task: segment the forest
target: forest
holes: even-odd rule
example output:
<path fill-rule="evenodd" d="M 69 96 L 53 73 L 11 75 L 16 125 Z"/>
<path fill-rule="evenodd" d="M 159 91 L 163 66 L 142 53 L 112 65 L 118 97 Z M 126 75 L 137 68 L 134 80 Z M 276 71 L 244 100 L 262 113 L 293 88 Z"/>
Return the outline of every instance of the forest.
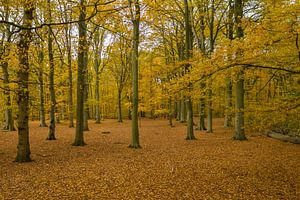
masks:
<path fill-rule="evenodd" d="M 58 189 L 52 182 L 63 187 L 65 174 L 73 173 L 68 184 L 81 177 L 86 192 L 80 193 L 78 185 L 67 193 L 60 191 L 49 200 L 61 197 L 69 199 L 217 199 L 296 199 L 299 194 L 299 169 L 300 116 L 300 4 L 297 0 L 55 0 L 0 0 L 0 177 L 0 199 L 21 198 L 25 194 L 10 187 L 15 184 L 26 191 L 25 199 L 43 199 L 42 195 Z M 91 177 L 99 171 L 97 182 L 101 186 L 93 194 L 86 177 Z M 44 170 L 50 168 L 49 191 L 42 190 L 42 177 L 47 177 Z M 206 185 L 199 194 L 196 188 L 204 184 L 202 177 L 206 177 L 211 186 Z M 150 192 L 151 182 L 143 172 L 158 178 Z M 216 178 L 196 173 L 197 169 L 206 174 L 216 173 Z M 139 177 L 147 182 L 147 191 L 139 181 Z M 102 176 L 114 181 L 103 185 Z M 214 182 L 224 180 L 222 187 L 218 189 Z M 29 175 L 34 177 L 36 185 L 26 185 L 28 181 L 33 183 Z M 177 182 L 196 186 L 191 188 L 173 183 Z M 124 181 L 119 189 L 116 185 L 120 177 Z M 277 186 L 269 180 L 268 175 L 278 182 Z M 261 190 L 252 189 L 260 181 Z M 99 163 L 99 159 L 108 166 L 107 170 Z M 243 183 L 245 187 L 242 191 L 236 186 Z M 8 180 L 9 175 L 15 178 L 13 184 Z M 107 193 L 106 187 L 113 188 L 111 193 Z M 169 176 L 164 174 L 163 170 L 171 171 Z M 230 175 L 244 171 L 234 178 Z M 223 188 L 226 184 L 235 188 Z M 270 184 L 270 188 L 264 188 L 264 184 Z M 165 191 L 160 185 L 168 185 Z M 11 174 L 12 169 L 20 175 Z M 36 189 L 42 193 L 31 193 Z M 125 163 L 134 163 L 131 167 Z M 92 171 L 83 171 L 95 167 Z M 224 179 L 224 173 L 230 174 Z M 131 185 L 125 185 L 126 179 Z M 128 192 L 123 193 L 127 186 Z M 22 175 L 22 170 L 28 173 Z"/>

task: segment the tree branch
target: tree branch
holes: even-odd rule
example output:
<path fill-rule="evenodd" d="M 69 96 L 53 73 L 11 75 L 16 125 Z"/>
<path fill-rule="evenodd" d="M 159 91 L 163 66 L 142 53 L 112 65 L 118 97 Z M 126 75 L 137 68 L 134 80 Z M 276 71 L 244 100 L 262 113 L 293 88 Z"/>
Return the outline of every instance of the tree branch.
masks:
<path fill-rule="evenodd" d="M 82 20 L 75 20 L 67 22 L 63 22 L 45 23 L 41 24 L 37 26 L 28 27 L 9 21 L 4 20 L 0 20 L 0 24 L 5 24 L 13 26 L 19 29 L 14 32 L 15 33 L 20 32 L 20 30 L 31 30 L 38 29 L 42 28 L 46 26 L 55 26 L 71 24 L 77 23 L 85 21 L 88 21 L 95 17 L 98 13 L 103 12 L 119 11 L 121 9 L 126 8 L 124 7 L 116 8 L 112 9 L 102 10 L 98 10 L 97 6 L 102 5 L 107 5 L 116 1 L 117 0 L 111 0 L 111 1 L 104 3 L 95 3 L 93 6 L 94 6 L 94 9 L 91 15 L 88 17 Z"/>

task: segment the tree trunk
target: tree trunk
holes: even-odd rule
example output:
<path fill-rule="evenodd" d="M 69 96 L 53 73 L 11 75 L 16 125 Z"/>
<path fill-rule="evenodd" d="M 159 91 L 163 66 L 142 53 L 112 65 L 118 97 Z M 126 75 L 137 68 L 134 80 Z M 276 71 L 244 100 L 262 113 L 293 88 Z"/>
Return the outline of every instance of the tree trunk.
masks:
<path fill-rule="evenodd" d="M 130 0 L 131 11 L 131 15 L 133 26 L 133 38 L 132 59 L 132 88 L 133 92 L 132 105 L 132 112 L 131 110 L 132 118 L 132 134 L 131 143 L 128 147 L 135 148 L 140 148 L 139 138 L 138 117 L 138 64 L 139 48 L 138 50 L 139 42 L 139 35 L 140 13 L 140 7 L 139 0 L 135 0 L 132 2 L 131 0 Z M 135 5 L 133 6 L 131 5 L 132 3 Z"/>
<path fill-rule="evenodd" d="M 207 127 L 207 131 L 208 133 L 212 133 L 213 131 L 212 127 L 213 123 L 213 119 L 212 112 L 213 114 L 212 101 L 212 97 L 213 93 L 212 88 L 212 82 L 211 78 L 209 78 L 208 83 L 208 90 L 207 95 L 208 93 L 208 104 Z M 214 25 L 215 17 L 215 1 L 213 0 L 211 2 L 211 7 L 210 18 L 209 28 L 210 32 L 209 37 L 210 42 L 209 43 L 210 46 L 209 51 L 209 57 L 211 57 L 211 55 L 214 51 L 214 40 L 215 32 L 214 34 L 215 23 Z"/>
<path fill-rule="evenodd" d="M 50 123 L 47 140 L 55 140 L 55 118 L 56 102 L 54 84 L 54 64 L 53 45 L 53 40 L 51 30 L 52 32 L 51 27 L 49 27 L 48 32 L 48 49 L 49 65 L 50 69 L 49 76 L 49 81 L 50 101 Z M 48 0 L 47 3 L 48 3 L 49 21 L 51 24 L 51 15 L 50 0 Z"/>
<path fill-rule="evenodd" d="M 240 69 L 237 75 L 236 92 L 236 103 L 235 124 L 235 132 L 233 138 L 235 140 L 245 140 L 247 139 L 245 135 L 244 124 L 244 73 L 244 68 Z M 243 4 L 242 0 L 235 0 L 235 21 L 237 25 L 236 26 L 236 34 L 238 39 L 241 39 L 243 36 L 243 30 L 241 24 L 241 19 L 243 15 Z M 236 55 L 240 57 L 240 54 Z"/>
<path fill-rule="evenodd" d="M 40 117 L 39 115 L 40 123 L 39 127 L 47 127 L 46 121 L 45 118 L 45 112 L 44 95 L 44 70 L 43 72 L 44 64 L 44 54 L 43 49 L 44 48 L 40 47 L 41 49 L 42 50 L 38 52 L 38 56 L 39 68 L 40 66 L 38 73 L 39 87 L 39 91 L 40 109 Z"/>
<path fill-rule="evenodd" d="M 72 64 L 72 55 L 71 50 L 72 46 L 70 34 L 69 25 L 65 27 L 65 34 L 67 45 L 67 52 L 68 64 L 67 62 L 68 70 L 68 108 L 69 122 L 69 126 L 70 128 L 74 127 L 74 123 L 73 104 L 73 83 Z M 69 20 L 68 19 L 66 15 L 65 17 L 65 21 Z M 70 28 L 71 30 L 71 27 Z"/>
<path fill-rule="evenodd" d="M 212 117 L 213 119 L 212 113 L 213 109 L 212 108 L 212 93 L 211 84 L 212 86 L 211 80 L 209 80 L 210 84 L 209 82 L 208 91 L 208 108 L 207 123 L 207 131 L 208 133 L 212 133 L 213 132 L 212 127 Z"/>
<path fill-rule="evenodd" d="M 178 102 L 178 99 L 176 103 L 177 107 L 177 112 L 176 121 L 180 121 L 181 111 L 181 101 L 179 100 Z"/>
<path fill-rule="evenodd" d="M 20 35 L 20 39 L 17 45 L 18 50 L 18 54 L 19 66 L 17 72 L 18 87 L 17 91 L 18 115 L 18 146 L 17 155 L 15 161 L 18 162 L 27 162 L 31 161 L 30 155 L 29 132 L 28 119 L 29 115 L 28 111 L 29 93 L 28 87 L 29 71 L 29 57 L 28 59 L 30 42 L 32 37 L 30 29 L 22 29 Z M 26 27 L 30 27 L 32 23 L 33 17 L 33 13 L 34 9 L 32 0 L 27 0 L 24 4 L 23 9 L 24 7 L 23 25 Z"/>
<path fill-rule="evenodd" d="M 180 99 L 180 123 L 185 123 L 186 121 L 187 114 L 186 110 L 185 97 L 182 97 L 181 101 Z"/>
<path fill-rule="evenodd" d="M 192 102 L 190 98 L 188 98 L 186 103 L 187 107 L 187 118 L 188 116 L 187 125 L 187 135 L 186 140 L 195 140 L 196 138 L 193 131 L 194 131 L 193 126 L 194 125 L 193 120 L 193 113 Z"/>
<path fill-rule="evenodd" d="M 173 114 L 175 115 L 173 115 L 176 121 L 179 121 L 177 120 L 178 112 L 178 104 L 176 98 L 174 101 L 174 107 Z"/>
<path fill-rule="evenodd" d="M 229 76 L 226 81 L 226 106 L 225 115 L 224 126 L 225 128 L 232 127 L 232 115 L 231 111 L 232 107 L 232 82 Z"/>
<path fill-rule="evenodd" d="M 3 129 L 6 130 L 11 131 L 15 131 L 13 116 L 12 112 L 12 108 L 10 92 L 9 81 L 8 65 L 7 61 L 3 61 L 2 65 L 3 75 L 4 92 L 5 110 L 5 125 Z"/>
<path fill-rule="evenodd" d="M 230 75 L 228 75 L 226 79 L 226 104 L 225 115 L 224 126 L 225 128 L 232 127 L 232 95 L 232 83 Z M 229 4 L 228 21 L 228 32 L 227 36 L 230 40 L 231 42 L 234 38 L 233 37 L 233 21 L 234 7 L 232 1 L 234 0 L 229 0 Z M 228 55 L 228 56 L 231 61 L 231 55 Z"/>
<path fill-rule="evenodd" d="M 85 131 L 89 131 L 88 122 L 89 118 L 90 120 L 89 109 L 88 101 L 89 95 L 89 89 L 88 72 L 88 68 L 86 67 L 86 68 L 84 76 L 84 84 L 85 82 L 84 89 L 84 115 L 83 130 Z M 84 65 L 86 66 L 88 65 L 88 53 L 86 50 L 85 55 L 85 61 L 84 59 L 85 64 Z M 86 48 L 88 48 L 87 45 Z"/>
<path fill-rule="evenodd" d="M 122 115 L 122 103 L 121 105 L 122 101 L 121 103 L 122 90 L 118 90 L 118 122 L 123 122 Z"/>
<path fill-rule="evenodd" d="M 100 92 L 99 81 L 100 83 L 99 77 L 99 73 L 97 73 L 98 69 L 96 72 L 96 79 L 95 92 L 96 104 L 95 108 L 96 122 L 98 125 L 101 121 L 101 117 L 100 106 Z"/>
<path fill-rule="evenodd" d="M 171 97 L 169 97 L 168 106 L 169 111 L 168 114 L 169 125 L 172 127 L 173 127 L 173 116 L 172 105 L 172 101 Z"/>
<path fill-rule="evenodd" d="M 95 79 L 95 95 L 96 105 L 95 107 L 96 123 L 99 124 L 101 120 L 100 105 L 100 89 L 99 85 L 100 79 L 99 67 L 101 63 L 101 59 L 100 54 L 101 54 L 101 50 L 99 52 L 99 47 L 100 45 L 100 50 L 102 47 L 103 35 L 101 35 L 101 39 L 98 37 L 100 37 L 99 28 L 97 28 L 95 33 L 94 36 L 95 51 L 94 52 L 94 63 Z M 101 40 L 101 44 L 100 42 Z"/>
<path fill-rule="evenodd" d="M 206 87 L 205 83 L 201 82 L 200 85 L 200 89 L 201 87 L 202 92 L 201 96 L 199 100 L 199 117 L 198 128 L 196 129 L 203 131 L 203 130 L 207 130 L 205 126 L 205 93 L 204 89 L 205 91 L 205 85 Z"/>
<path fill-rule="evenodd" d="M 190 17 L 190 9 L 188 4 L 188 0 L 184 0 L 185 14 L 184 12 L 185 24 L 185 36 L 186 48 L 185 57 L 186 61 L 190 61 L 189 60 L 192 56 L 192 43 L 193 37 L 191 24 Z M 193 124 L 194 126 L 193 117 L 193 107 L 192 100 L 190 94 L 186 97 L 187 117 L 187 135 L 186 139 L 188 140 L 192 140 L 196 139 L 194 135 L 194 131 Z M 185 67 L 185 71 L 188 71 L 190 67 L 190 66 L 189 62 Z M 189 85 L 189 91 L 191 91 L 192 84 L 190 82 Z"/>
<path fill-rule="evenodd" d="M 84 20 L 86 16 L 86 13 L 85 0 L 80 0 L 80 4 L 81 10 L 80 8 L 79 24 L 79 28 L 78 33 L 79 31 L 78 44 L 78 63 L 77 84 L 77 101 L 76 126 L 75 139 L 73 145 L 76 146 L 81 146 L 85 145 L 83 131 L 83 126 L 84 118 L 83 120 L 84 110 L 84 100 L 85 74 L 87 69 L 87 65 L 86 58 L 85 59 L 87 49 L 86 32 L 87 28 L 86 23 Z"/>
<path fill-rule="evenodd" d="M 200 98 L 200 107 L 199 111 L 200 113 L 199 120 L 198 129 L 201 130 L 207 130 L 205 126 L 205 100 L 204 98 Z"/>
<path fill-rule="evenodd" d="M 204 131 L 202 130 L 207 130 L 205 126 L 205 105 L 206 107 L 205 101 L 205 97 L 206 93 L 205 92 L 206 84 L 202 81 L 201 80 L 200 85 L 201 95 L 199 99 L 199 118 L 197 130 L 199 130 Z M 206 51 L 205 40 L 206 40 L 205 35 L 205 19 L 204 15 L 202 15 L 199 20 L 200 26 L 200 33 L 198 37 L 197 38 L 197 43 L 198 47 L 204 57 L 206 55 Z M 199 3 L 198 8 L 203 14 L 205 11 L 205 6 L 201 4 L 200 5 Z"/>
<path fill-rule="evenodd" d="M 9 56 L 10 49 L 11 37 L 10 25 L 6 25 L 6 30 L 3 34 L 1 44 L 3 48 L 3 52 L 1 47 L 1 58 L 2 62 L 1 63 L 3 75 L 4 94 L 5 112 L 5 124 L 3 129 L 6 130 L 11 131 L 15 131 L 13 116 L 12 110 L 12 106 L 10 93 L 9 80 L 8 65 L 7 58 L 5 57 Z M 4 5 L 5 16 L 5 20 L 8 21 L 9 19 L 9 8 L 5 6 Z M 7 41 L 5 44 L 4 40 L 5 40 L 7 36 Z M 2 58 L 4 54 L 5 58 Z"/>
<path fill-rule="evenodd" d="M 84 115 L 83 130 L 85 131 L 89 131 L 88 122 L 89 117 L 89 113 L 88 96 L 89 85 L 88 80 L 88 70 L 86 70 L 84 76 L 84 80 L 85 84 L 84 89 Z M 85 59 L 86 57 L 85 62 L 86 62 L 85 66 L 87 66 L 87 54 L 86 52 Z"/>
<path fill-rule="evenodd" d="M 233 137 L 234 140 L 245 140 L 247 139 L 245 135 L 244 124 L 244 71 L 242 68 L 238 73 L 237 77 L 236 90 L 236 112 L 235 121 L 235 134 Z"/>

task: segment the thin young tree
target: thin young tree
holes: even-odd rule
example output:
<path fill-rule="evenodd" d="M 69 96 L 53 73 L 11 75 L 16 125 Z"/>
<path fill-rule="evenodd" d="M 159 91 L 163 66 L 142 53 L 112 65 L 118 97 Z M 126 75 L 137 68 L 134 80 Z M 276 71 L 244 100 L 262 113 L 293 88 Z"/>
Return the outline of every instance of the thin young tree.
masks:
<path fill-rule="evenodd" d="M 95 81 L 95 100 L 96 104 L 95 109 L 95 114 L 96 122 L 98 125 L 101 121 L 100 98 L 100 75 L 101 71 L 102 71 L 100 67 L 102 62 L 102 55 L 101 57 L 103 47 L 105 31 L 103 30 L 102 29 L 100 33 L 99 27 L 96 27 L 93 40 L 94 45 L 94 61 Z"/>
<path fill-rule="evenodd" d="M 125 87 L 129 77 L 130 71 L 129 66 L 130 68 L 130 56 L 129 52 L 130 44 L 128 44 L 128 40 L 125 37 L 127 36 L 121 32 L 120 36 L 116 36 L 115 38 L 114 45 L 110 52 L 110 56 L 112 59 L 112 65 L 110 69 L 116 82 L 117 87 L 117 91 L 118 97 L 117 96 L 118 108 L 118 122 L 123 122 L 122 111 L 122 95 L 124 88 Z"/>
<path fill-rule="evenodd" d="M 9 65 L 6 57 L 9 55 L 10 51 L 11 35 L 12 35 L 11 31 L 11 27 L 9 24 L 5 24 L 4 27 L 4 31 L 0 40 L 0 57 L 1 61 L 0 64 L 2 68 L 2 71 L 3 75 L 2 75 L 4 87 L 3 95 L 4 93 L 5 111 L 5 124 L 3 129 L 9 131 L 15 131 L 13 116 L 12 104 L 11 99 L 10 88 L 9 84 L 10 80 L 9 75 Z M 8 21 L 10 15 L 10 11 L 9 6 L 5 5 L 4 8 L 4 17 L 5 21 Z"/>
<path fill-rule="evenodd" d="M 40 108 L 40 118 L 39 116 L 40 122 L 40 127 L 47 127 L 45 116 L 45 107 L 44 88 L 44 56 L 45 58 L 44 51 L 43 42 L 41 41 L 39 41 L 37 45 L 37 47 L 39 50 L 37 51 L 38 57 L 38 63 L 39 67 L 38 68 L 38 73 L 39 91 L 39 98 L 40 104 L 39 102 Z"/>
<path fill-rule="evenodd" d="M 49 81 L 50 101 L 50 123 L 48 133 L 47 140 L 56 140 L 55 134 L 56 128 L 55 114 L 56 106 L 56 101 L 54 83 L 54 70 L 55 72 L 54 61 L 53 42 L 52 30 L 50 26 L 48 28 L 48 49 L 49 65 L 50 69 L 49 74 Z M 49 23 L 53 22 L 52 21 L 51 1 L 49 0 L 47 0 L 48 12 Z"/>
<path fill-rule="evenodd" d="M 69 127 L 72 128 L 74 127 L 74 122 L 73 103 L 73 81 L 72 62 L 72 40 L 71 36 L 72 28 L 72 24 L 66 24 L 64 27 L 65 44 L 67 53 L 67 58 L 68 78 L 68 107 L 69 123 Z M 70 9 L 70 13 L 68 13 L 69 7 L 70 6 L 67 2 L 63 1 L 61 10 L 64 14 L 62 17 L 63 22 L 66 23 L 69 21 L 72 21 L 72 9 Z"/>
<path fill-rule="evenodd" d="M 232 107 L 232 95 L 233 97 L 232 91 L 232 87 L 233 87 L 231 78 L 229 73 L 226 78 L 226 103 L 225 112 L 224 127 L 232 127 L 232 115 L 231 111 Z M 233 0 L 229 0 L 228 4 L 229 4 L 228 14 L 227 31 L 227 37 L 231 42 L 233 39 L 233 17 L 234 11 Z M 231 59 L 230 56 L 232 55 L 228 55 L 229 59 Z"/>
<path fill-rule="evenodd" d="M 108 59 L 104 59 L 109 50 L 109 46 L 105 47 L 106 30 L 101 28 L 99 27 L 101 26 L 96 26 L 94 31 L 92 35 L 93 37 L 92 45 L 93 49 L 93 55 L 94 57 L 93 64 L 95 76 L 95 86 L 94 91 L 95 97 L 95 123 L 97 124 L 101 123 L 101 116 L 100 95 L 100 77 L 108 62 Z"/>

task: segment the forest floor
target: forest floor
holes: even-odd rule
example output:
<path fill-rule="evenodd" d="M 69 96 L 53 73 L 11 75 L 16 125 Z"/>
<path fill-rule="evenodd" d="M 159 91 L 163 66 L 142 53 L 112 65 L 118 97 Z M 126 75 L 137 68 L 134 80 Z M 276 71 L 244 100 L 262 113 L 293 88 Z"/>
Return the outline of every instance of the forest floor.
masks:
<path fill-rule="evenodd" d="M 140 137 L 142 149 L 129 149 L 130 139 L 130 120 L 121 124 L 113 120 L 105 120 L 100 125 L 90 121 L 90 131 L 85 132 L 85 141 L 87 145 L 83 147 L 77 147 L 71 146 L 74 136 L 75 128 L 68 128 L 67 123 L 57 124 L 57 141 L 46 141 L 48 128 L 38 128 L 38 122 L 30 122 L 30 128 L 31 156 L 34 162 L 20 164 L 12 162 L 16 156 L 17 144 L 17 132 L 0 132 L 0 199 L 103 199 L 107 200 L 116 199 L 256 199 L 264 200 L 269 199 L 300 199 L 300 146 L 295 144 L 287 143 L 256 134 L 246 134 L 249 140 L 241 142 L 231 140 L 232 130 L 222 128 L 222 120 L 216 120 L 214 133 L 210 134 L 199 131 L 194 131 L 198 140 L 192 141 L 185 141 L 186 126 L 176 122 L 173 128 L 169 127 L 167 120 L 156 120 L 145 119 L 141 120 Z M 110 134 L 102 134 L 107 130 Z"/>

